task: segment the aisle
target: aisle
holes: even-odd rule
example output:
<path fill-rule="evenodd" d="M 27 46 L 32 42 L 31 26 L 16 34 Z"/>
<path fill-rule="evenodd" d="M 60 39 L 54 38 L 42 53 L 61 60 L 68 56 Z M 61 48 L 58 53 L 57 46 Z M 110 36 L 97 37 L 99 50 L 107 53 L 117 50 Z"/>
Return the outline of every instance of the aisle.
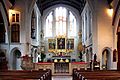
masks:
<path fill-rule="evenodd" d="M 72 76 L 52 76 L 52 80 L 72 80 Z"/>

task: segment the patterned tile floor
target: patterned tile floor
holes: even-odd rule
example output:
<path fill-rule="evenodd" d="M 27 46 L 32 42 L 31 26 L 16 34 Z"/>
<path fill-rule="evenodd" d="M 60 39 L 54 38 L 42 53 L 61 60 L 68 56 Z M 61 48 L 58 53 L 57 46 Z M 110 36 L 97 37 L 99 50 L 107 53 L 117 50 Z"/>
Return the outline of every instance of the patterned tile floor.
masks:
<path fill-rule="evenodd" d="M 72 76 L 52 76 L 52 80 L 72 80 Z"/>

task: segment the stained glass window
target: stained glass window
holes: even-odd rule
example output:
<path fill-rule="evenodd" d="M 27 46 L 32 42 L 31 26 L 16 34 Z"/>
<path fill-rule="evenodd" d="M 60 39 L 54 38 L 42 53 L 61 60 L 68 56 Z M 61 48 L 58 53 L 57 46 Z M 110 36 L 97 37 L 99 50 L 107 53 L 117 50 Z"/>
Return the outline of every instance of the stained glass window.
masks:
<path fill-rule="evenodd" d="M 58 7 L 56 8 L 50 12 L 46 19 L 46 25 L 45 32 L 46 36 L 44 37 L 53 37 L 53 33 L 55 36 L 65 35 L 64 36 L 72 37 L 76 36 L 76 32 L 75 34 L 76 30 L 76 19 L 72 12 L 66 8 L 64 7 Z"/>
<path fill-rule="evenodd" d="M 58 7 L 60 8 L 56 8 L 55 12 L 56 16 L 55 14 L 56 22 L 56 33 L 57 37 L 59 35 L 66 35 L 66 9 L 62 7 Z"/>

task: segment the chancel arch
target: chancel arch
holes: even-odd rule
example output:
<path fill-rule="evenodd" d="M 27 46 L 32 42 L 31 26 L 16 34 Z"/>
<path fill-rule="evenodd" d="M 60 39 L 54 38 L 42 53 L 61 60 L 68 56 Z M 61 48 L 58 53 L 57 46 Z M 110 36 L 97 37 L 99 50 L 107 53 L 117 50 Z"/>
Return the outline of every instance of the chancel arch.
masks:
<path fill-rule="evenodd" d="M 64 4 L 60 5 L 61 4 L 57 5 L 56 5 L 49 8 L 45 10 L 44 10 L 43 14 L 44 12 L 42 20 L 43 21 L 42 24 L 42 30 L 44 33 L 44 37 L 46 41 L 46 46 L 45 44 L 47 53 L 49 48 L 48 45 L 49 47 L 48 43 L 47 45 L 48 39 L 55 39 L 57 38 L 58 40 L 58 37 L 65 37 L 65 43 L 66 43 L 68 38 L 74 39 L 74 51 L 76 51 L 73 53 L 77 53 L 77 47 L 76 47 L 78 43 L 79 38 L 78 33 L 79 32 L 81 31 L 80 23 L 80 19 L 81 19 L 78 11 L 72 7 L 71 7 L 67 5 L 62 5 Z M 65 45 L 66 47 L 64 48 L 67 48 L 67 45 Z M 72 41 L 73 43 L 73 40 L 71 40 Z"/>
<path fill-rule="evenodd" d="M 81 19 L 78 11 L 74 8 L 67 5 L 60 4 L 62 5 L 59 4 L 57 5 L 55 5 L 49 8 L 48 8 L 45 10 L 44 10 L 43 14 L 44 12 L 42 20 L 42 29 L 44 33 L 44 37 L 46 37 L 47 39 L 46 32 L 46 27 L 47 29 L 46 24 L 46 20 L 48 17 L 49 16 L 50 18 L 49 14 L 50 16 L 51 14 L 51 18 L 53 19 L 52 22 L 51 26 L 52 24 L 53 35 L 50 37 L 56 37 L 56 33 L 57 34 L 55 29 L 56 29 L 57 24 L 56 26 L 56 19 L 55 21 L 56 17 L 56 11 L 55 13 L 56 10 L 54 9 L 57 9 L 61 7 L 62 8 L 61 11 L 63 8 L 67 11 L 63 11 L 65 12 L 65 16 L 64 14 L 66 21 L 65 25 L 66 23 L 65 27 L 66 25 L 66 30 L 70 25 L 68 21 L 69 21 L 69 16 L 70 18 L 69 14 L 72 14 L 75 18 L 76 22 L 76 26 L 77 30 L 76 28 L 77 31 L 75 32 L 76 36 L 78 36 L 78 32 L 81 30 L 80 25 L 80 19 Z M 68 31 L 65 32 L 68 34 Z M 67 34 L 66 36 L 68 36 Z"/>

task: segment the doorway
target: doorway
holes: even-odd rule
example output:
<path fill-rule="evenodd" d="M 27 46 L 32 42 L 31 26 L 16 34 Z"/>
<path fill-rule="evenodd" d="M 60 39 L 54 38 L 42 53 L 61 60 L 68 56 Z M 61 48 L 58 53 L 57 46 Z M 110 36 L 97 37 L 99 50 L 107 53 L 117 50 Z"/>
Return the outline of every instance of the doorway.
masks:
<path fill-rule="evenodd" d="M 111 59 L 110 50 L 108 49 L 104 49 L 102 53 L 102 67 L 103 67 L 108 70 L 110 69 L 111 63 Z"/>
<path fill-rule="evenodd" d="M 21 61 L 20 56 L 21 58 L 21 52 L 20 51 L 16 49 L 16 50 L 13 51 L 13 69 L 15 70 L 20 69 Z"/>

